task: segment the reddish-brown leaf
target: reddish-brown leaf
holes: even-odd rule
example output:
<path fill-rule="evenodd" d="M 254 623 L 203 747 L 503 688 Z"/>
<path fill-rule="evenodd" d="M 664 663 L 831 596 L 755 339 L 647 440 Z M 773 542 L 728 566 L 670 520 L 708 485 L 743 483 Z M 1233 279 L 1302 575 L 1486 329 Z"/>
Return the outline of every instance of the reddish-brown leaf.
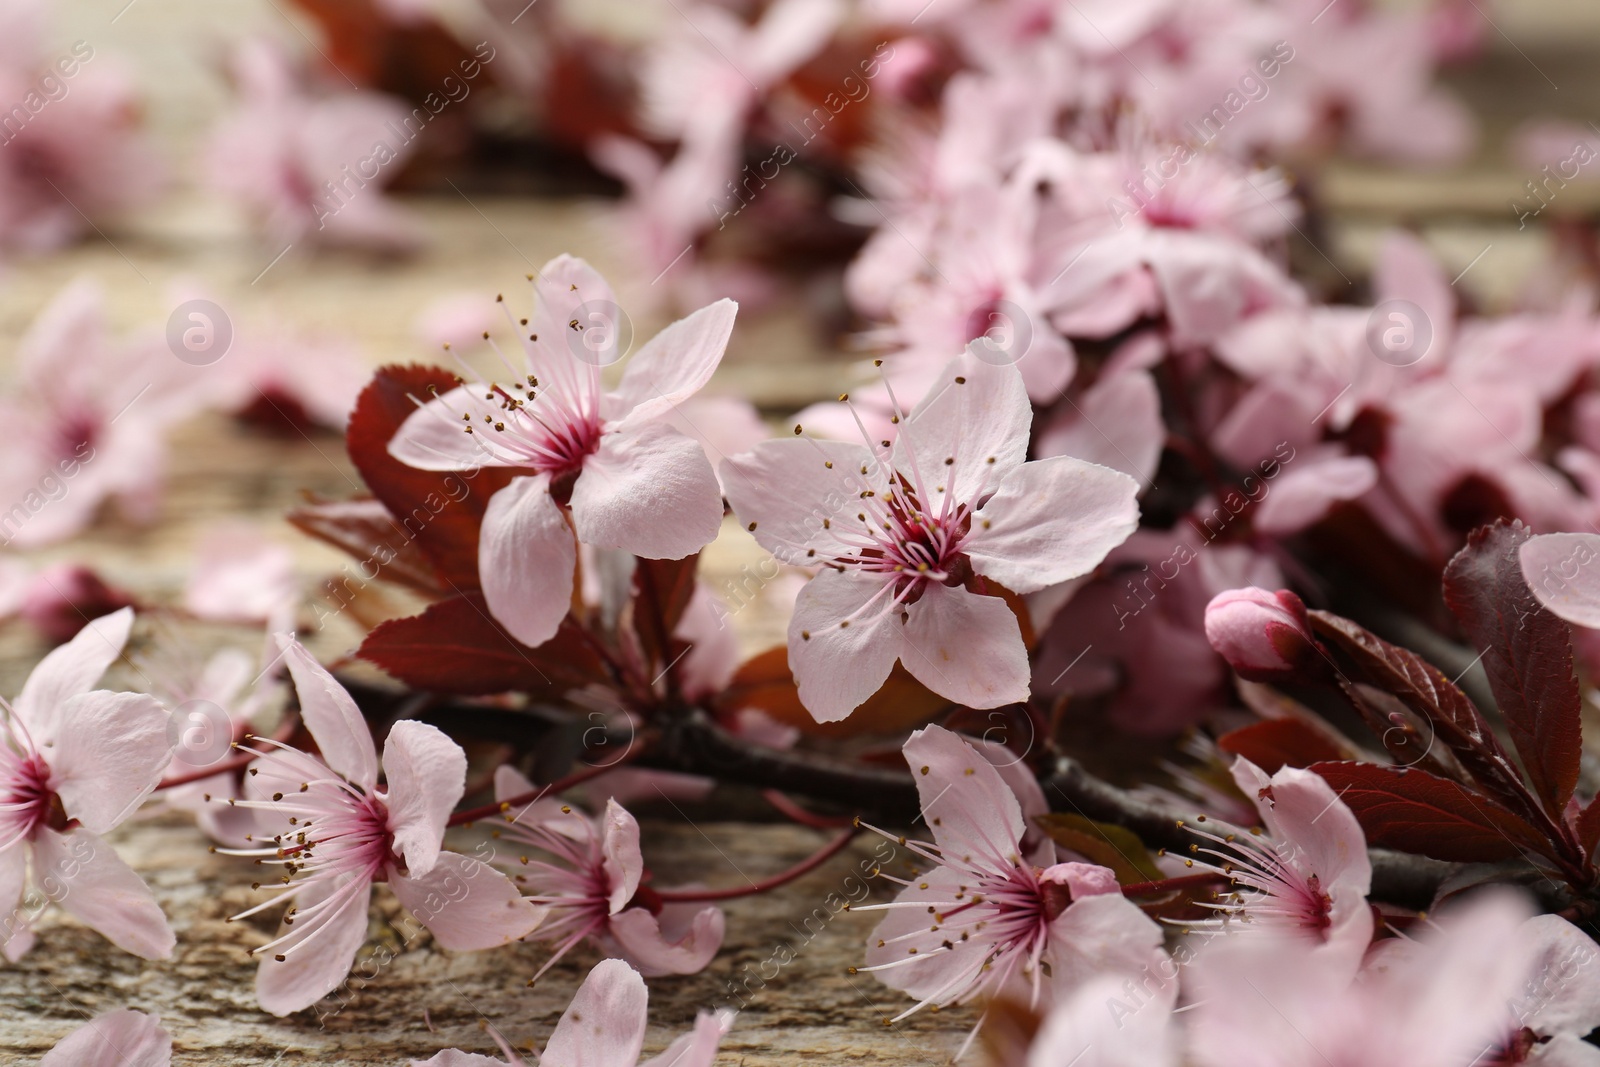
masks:
<path fill-rule="evenodd" d="M 669 664 L 674 653 L 672 635 L 681 620 L 695 589 L 698 553 L 679 560 L 637 559 L 633 574 L 632 624 L 648 660 L 662 668 Z"/>
<path fill-rule="evenodd" d="M 1325 778 L 1360 821 L 1370 844 L 1454 862 L 1489 862 L 1549 855 L 1556 849 L 1538 829 L 1485 794 L 1421 770 L 1353 762 L 1318 763 L 1309 768 Z"/>
<path fill-rule="evenodd" d="M 552 697 L 586 684 L 605 681 L 605 670 L 599 658 L 570 621 L 564 620 L 555 638 L 534 650 L 516 641 L 495 622 L 480 594 L 465 594 L 432 605 L 420 615 L 388 621 L 370 632 L 357 654 L 413 688 L 456 695 L 481 695 L 513 691 Z"/>
<path fill-rule="evenodd" d="M 1409 651 L 1384 641 L 1356 623 L 1325 611 L 1315 610 L 1307 613 L 1318 636 L 1338 647 L 1353 661 L 1365 681 L 1393 695 L 1426 722 L 1437 742 L 1445 745 L 1485 792 L 1493 794 L 1515 810 L 1536 803 L 1523 784 L 1521 776 L 1479 712 L 1464 693 L 1431 664 Z"/>
<path fill-rule="evenodd" d="M 1303 768 L 1319 762 L 1351 759 L 1357 754 L 1324 732 L 1296 719 L 1282 718 L 1261 721 L 1232 731 L 1220 737 L 1216 743 L 1222 750 L 1245 757 L 1270 775 L 1285 766 Z"/>
<path fill-rule="evenodd" d="M 385 580 L 400 583 L 432 597 L 443 592 L 430 562 L 418 549 L 414 540 L 399 526 L 381 503 L 371 498 L 344 501 L 319 501 L 292 509 L 285 515 L 288 521 L 302 531 L 347 553 L 358 562 L 361 573 L 374 572 Z"/>
<path fill-rule="evenodd" d="M 1537 602 L 1522 574 L 1517 553 L 1531 532 L 1519 522 L 1501 522 L 1475 530 L 1444 572 L 1444 597 L 1474 647 L 1483 651 L 1482 662 L 1495 698 L 1529 779 L 1549 814 L 1559 819 L 1578 782 L 1581 746 L 1581 697 L 1574 669 L 1569 627 Z"/>
<path fill-rule="evenodd" d="M 455 472 L 429 472 L 409 467 L 388 455 L 388 444 L 401 423 L 417 409 L 412 397 L 425 401 L 436 391 L 443 392 L 455 386 L 455 376 L 440 367 L 383 366 L 362 392 L 351 415 L 346 434 L 347 451 L 371 492 L 384 504 L 406 537 L 413 540 L 433 565 L 442 583 L 457 593 L 479 588 L 477 556 L 480 525 L 490 497 L 515 475 L 510 469 L 484 468 Z"/>

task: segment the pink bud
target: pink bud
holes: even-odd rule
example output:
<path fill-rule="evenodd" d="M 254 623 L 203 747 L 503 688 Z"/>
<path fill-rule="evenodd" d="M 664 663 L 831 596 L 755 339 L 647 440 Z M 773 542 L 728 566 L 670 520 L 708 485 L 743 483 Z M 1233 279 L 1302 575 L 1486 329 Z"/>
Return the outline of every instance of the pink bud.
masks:
<path fill-rule="evenodd" d="M 1205 632 L 1210 643 L 1240 676 L 1252 681 L 1280 681 L 1297 675 L 1315 653 L 1315 642 L 1308 623 L 1304 605 L 1298 596 L 1288 590 L 1270 591 L 1255 586 L 1223 592 L 1211 600 L 1205 612 Z"/>
<path fill-rule="evenodd" d="M 129 593 L 105 583 L 94 570 L 80 564 L 58 563 L 44 569 L 31 578 L 18 613 L 52 643 L 60 644 L 70 640 L 87 622 L 134 603 Z"/>

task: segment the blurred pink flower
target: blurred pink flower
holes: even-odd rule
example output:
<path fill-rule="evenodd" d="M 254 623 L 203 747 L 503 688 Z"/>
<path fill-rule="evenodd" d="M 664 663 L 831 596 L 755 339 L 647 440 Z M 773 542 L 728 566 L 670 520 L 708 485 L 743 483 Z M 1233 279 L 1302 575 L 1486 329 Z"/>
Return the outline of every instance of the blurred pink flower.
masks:
<path fill-rule="evenodd" d="M 18 344 L 18 375 L 12 388 L 0 398 L 0 419 L 11 431 L 6 463 L 0 474 L 0 541 L 24 548 L 70 537 L 91 523 L 104 501 L 115 498 L 126 517 L 148 522 L 159 505 L 165 464 L 165 433 L 172 424 L 200 410 L 206 400 L 190 367 L 173 357 L 164 345 L 121 343 L 108 336 L 102 289 L 85 278 L 65 287 L 31 324 Z"/>
<path fill-rule="evenodd" d="M 712 1067 L 722 1037 L 732 1025 L 730 1016 L 700 1011 L 693 1030 L 675 1040 L 659 1055 L 643 1062 L 639 1060 L 647 1026 L 648 990 L 642 977 L 622 960 L 608 959 L 597 964 L 579 987 L 567 1009 L 563 1013 L 537 1062 L 542 1067 Z M 425 1061 L 412 1060 L 409 1067 L 527 1067 L 521 1058 L 491 1029 L 491 1033 L 507 1059 L 503 1060 L 454 1050 L 444 1051 Z"/>
<path fill-rule="evenodd" d="M 402 719 L 389 730 L 381 767 L 366 723 L 350 695 L 290 634 L 279 635 L 283 655 L 299 696 L 301 717 L 321 752 L 320 758 L 258 737 L 270 750 L 252 765 L 245 798 L 227 803 L 256 811 L 260 838 L 270 838 L 273 848 L 225 851 L 284 866 L 286 876 L 272 898 L 233 917 L 237 920 L 290 901 L 279 936 L 253 952 L 263 956 L 256 986 L 258 1001 L 271 1014 L 283 1016 L 311 1005 L 342 983 L 365 937 L 372 883 L 386 880 L 399 901 L 427 927 L 441 946 L 458 952 L 490 948 L 517 940 L 539 925 L 544 911 L 523 899 L 506 877 L 480 861 L 441 849 L 450 812 L 464 791 L 466 757 L 462 749 L 432 725 Z M 378 790 L 380 769 L 386 774 L 386 788 Z"/>
<path fill-rule="evenodd" d="M 170 1067 L 172 1045 L 171 1035 L 160 1025 L 160 1017 L 129 1009 L 123 1009 L 97 1015 L 61 1040 L 39 1062 L 39 1067 L 103 1067 L 114 1064 L 118 1067 Z"/>
<path fill-rule="evenodd" d="M 933 392 L 903 422 L 891 449 L 802 438 L 770 441 L 724 464 L 723 475 L 735 510 L 761 545 L 786 564 L 826 568 L 802 590 L 789 626 L 789 654 L 802 701 L 819 722 L 842 720 L 881 686 L 897 660 L 930 690 L 969 707 L 990 708 L 1027 699 L 1029 666 L 1019 627 L 1008 603 L 988 583 L 1023 595 L 1076 578 L 1094 567 L 1137 526 L 1136 483 L 1124 474 L 1064 456 L 1024 463 L 1033 413 L 1018 369 L 985 363 L 969 353 L 946 366 Z"/>
<path fill-rule="evenodd" d="M 1423 940 L 1388 939 L 1373 951 L 1355 981 L 1348 970 L 1323 964 L 1316 943 L 1286 932 L 1215 937 L 1204 944 L 1184 971 L 1188 1051 L 1197 1067 L 1276 1067 L 1288 1063 L 1403 1064 L 1407 1067 L 1454 1067 L 1479 1061 L 1504 1035 L 1507 1009 L 1530 977 L 1536 948 L 1523 939 L 1527 906 L 1514 896 L 1490 894 L 1431 920 Z"/>
<path fill-rule="evenodd" d="M 27 579 L 18 614 L 51 643 L 60 644 L 72 639 L 89 621 L 136 604 L 132 594 L 109 584 L 94 570 L 82 564 L 63 562 L 47 566 Z"/>
<path fill-rule="evenodd" d="M 1022 837 L 1026 828 L 1021 807 L 999 771 L 960 736 L 935 725 L 913 732 L 903 750 L 916 782 L 933 843 L 898 841 L 931 868 L 905 881 L 882 872 L 879 876 L 905 886 L 893 903 L 855 906 L 852 911 L 889 911 L 870 938 L 865 970 L 919 1001 L 893 1021 L 929 1006 L 944 1007 L 979 997 L 1012 996 L 1040 1009 L 1060 1001 L 1099 975 L 1133 980 L 1170 1005 L 1177 990 L 1159 926 L 1122 895 L 1113 871 L 1085 863 L 1061 863 L 1040 869 L 1023 858 Z"/>
<path fill-rule="evenodd" d="M 1179 1030 L 1169 1002 L 1158 1001 L 1129 1005 L 1124 979 L 1109 975 L 1091 979 L 1059 1002 L 1045 1018 L 1033 1040 L 1025 1067 L 1180 1067 L 1178 1048 Z"/>
<path fill-rule="evenodd" d="M 49 898 L 122 949 L 147 959 L 168 959 L 176 938 L 148 888 L 100 836 L 126 820 L 155 787 L 172 753 L 167 714 L 152 696 L 89 689 L 122 654 L 133 622 L 133 610 L 127 608 L 89 623 L 72 641 L 48 654 L 34 669 L 0 724 L 0 914 L 7 916 L 0 933 L 6 958 L 17 960 L 33 945 L 33 935 L 20 905 L 29 878 Z"/>
<path fill-rule="evenodd" d="M 525 359 L 508 383 L 473 381 L 425 403 L 406 420 L 388 447 L 394 458 L 425 471 L 507 467 L 529 471 L 492 496 L 482 526 L 479 559 L 484 594 L 492 614 L 520 641 L 536 647 L 554 635 L 571 599 L 577 540 L 594 547 L 619 549 L 647 558 L 678 559 L 697 551 L 714 538 L 721 524 L 721 491 L 700 444 L 671 428 L 668 416 L 709 380 L 727 345 L 737 307 L 721 300 L 666 328 L 634 354 L 615 392 L 603 390 L 599 369 L 606 352 L 587 349 L 588 331 L 609 332 L 601 344 L 612 344 L 622 328 L 610 286 L 583 261 L 564 255 L 546 264 L 534 285 L 538 301 L 532 320 L 515 324 Z"/>
<path fill-rule="evenodd" d="M 697 973 L 708 964 L 722 944 L 725 917 L 719 907 L 660 903 L 645 881 L 638 822 L 614 799 L 607 800 L 603 816 L 593 819 L 555 798 L 540 798 L 507 811 L 499 831 L 503 838 L 529 845 L 549 858 L 500 859 L 501 864 L 516 872 L 513 880 L 533 892 L 529 898 L 550 916 L 533 934 L 537 939 L 560 942 L 534 977 L 535 981 L 571 948 L 590 937 L 608 954 L 624 959 L 648 976 Z M 502 802 L 536 791 L 530 782 L 512 768 L 502 765 L 495 774 L 496 797 Z"/>
<path fill-rule="evenodd" d="M 225 622 L 267 622 L 298 595 L 293 552 L 286 546 L 269 540 L 258 527 L 242 522 L 218 522 L 205 532 L 194 552 L 194 561 L 184 593 L 185 608 L 198 617 Z"/>
<path fill-rule="evenodd" d="M 399 101 L 376 93 L 351 90 L 315 96 L 305 91 L 291 62 L 275 43 L 259 37 L 240 44 L 233 58 L 232 74 L 239 99 L 237 109 L 218 123 L 207 149 L 206 161 L 212 185 L 247 210 L 265 237 L 276 245 L 309 242 L 363 246 L 385 251 L 406 251 L 418 243 L 418 232 L 404 213 L 381 193 L 381 187 L 394 179 L 420 130 Z"/>
<path fill-rule="evenodd" d="M 52 8 L 41 0 L 14 0 L 0 15 L 0 127 L 0 245 L 35 252 L 52 250 L 77 239 L 109 215 L 146 205 L 165 186 L 166 170 L 142 131 L 140 100 L 132 76 L 111 58 L 98 55 L 92 43 L 83 40 L 53 56 L 44 50 L 45 21 Z"/>
<path fill-rule="evenodd" d="M 1367 901 L 1372 871 L 1363 831 L 1353 814 L 1323 778 L 1311 771 L 1286 766 L 1270 776 L 1241 756 L 1232 767 L 1233 780 L 1257 809 L 1267 834 L 1225 838 L 1208 831 L 1204 823 L 1190 824 L 1192 831 L 1215 842 L 1217 849 L 1202 848 L 1200 852 L 1213 858 L 1194 864 L 1229 875 L 1233 888 L 1221 902 L 1210 905 L 1219 915 L 1212 929 L 1238 929 L 1247 935 L 1256 931 L 1283 932 L 1314 945 L 1315 966 L 1354 975 L 1372 940 L 1375 924 Z"/>

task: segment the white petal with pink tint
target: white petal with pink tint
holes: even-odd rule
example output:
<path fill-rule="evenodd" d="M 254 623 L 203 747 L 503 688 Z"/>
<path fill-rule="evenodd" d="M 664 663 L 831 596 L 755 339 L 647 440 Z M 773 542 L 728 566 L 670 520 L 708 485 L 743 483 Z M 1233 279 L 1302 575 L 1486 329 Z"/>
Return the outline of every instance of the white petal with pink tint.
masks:
<path fill-rule="evenodd" d="M 393 836 L 393 850 L 404 859 L 407 870 L 414 877 L 426 876 L 440 858 L 440 846 L 451 811 L 463 794 L 468 761 L 463 749 L 435 726 L 413 720 L 403 720 L 393 725 L 384 746 L 383 764 L 388 790 L 385 800 L 389 814 L 388 827 Z"/>
<path fill-rule="evenodd" d="M 696 911 L 686 930 L 677 939 L 669 939 L 662 929 L 663 920 L 641 907 L 626 909 L 613 915 L 608 931 L 627 959 L 647 978 L 671 974 L 696 974 L 708 965 L 720 947 L 724 938 L 725 916 L 718 907 L 706 907 Z"/>
<path fill-rule="evenodd" d="M 75 829 L 63 835 L 41 827 L 34 842 L 34 880 L 42 886 L 60 885 L 60 906 L 119 947 L 144 959 L 168 959 L 175 944 L 175 936 L 145 883 L 116 854 L 104 840 L 84 829 Z"/>
<path fill-rule="evenodd" d="M 882 686 L 904 646 L 899 613 L 883 610 L 889 605 L 882 585 L 826 569 L 800 591 L 789 626 L 789 660 L 803 704 L 820 723 L 844 719 Z"/>
<path fill-rule="evenodd" d="M 1028 463 L 1011 472 L 975 514 L 972 533 L 965 547 L 977 572 L 1018 593 L 1029 593 L 1088 573 L 1131 534 L 1138 525 L 1137 482 L 1122 472 L 1065 456 Z"/>
<path fill-rule="evenodd" d="M 570 608 L 576 563 L 576 546 L 564 515 L 549 494 L 549 477 L 517 478 L 490 498 L 481 527 L 479 551 L 480 580 L 490 611 L 513 637 L 534 648 L 553 637 Z"/>
<path fill-rule="evenodd" d="M 673 1041 L 660 1055 L 641 1062 L 638 1067 L 712 1067 L 722 1038 L 732 1026 L 731 1012 L 714 1014 L 702 1011 L 697 1016 L 693 1030 Z"/>
<path fill-rule="evenodd" d="M 659 423 L 647 423 L 636 430 L 606 434 L 597 450 L 585 462 L 572 493 L 571 506 L 575 530 L 583 543 L 602 548 L 616 548 L 651 559 L 679 559 L 698 551 L 716 537 L 722 518 L 721 490 L 715 474 L 699 443 Z"/>
<path fill-rule="evenodd" d="M 172 1040 L 170 1034 L 160 1026 L 160 1017 L 129 1009 L 121 1009 L 96 1016 L 57 1043 L 39 1062 L 39 1067 L 168 1067 L 171 1059 Z"/>
<path fill-rule="evenodd" d="M 1372 489 L 1378 482 L 1378 468 L 1366 456 L 1319 456 L 1309 453 L 1297 464 L 1288 464 L 1277 480 L 1267 483 L 1267 494 L 1256 510 L 1254 520 L 1256 528 L 1264 534 L 1279 536 L 1300 531 L 1322 519 L 1336 503 L 1358 499 Z"/>
<path fill-rule="evenodd" d="M 338 987 L 346 979 L 357 952 L 366 938 L 371 890 L 369 882 L 311 885 L 296 900 L 300 928 L 313 927 L 302 940 L 294 943 L 282 962 L 270 955 L 262 959 L 256 982 L 257 999 L 264 1010 L 281 1017 L 310 1006 Z M 332 911 L 319 911 L 314 917 L 307 914 L 312 907 L 332 900 Z"/>
<path fill-rule="evenodd" d="M 721 361 L 733 327 L 738 305 L 724 298 L 664 328 L 630 358 L 615 395 L 620 404 L 613 427 L 621 431 L 636 430 L 645 422 L 666 416 L 678 405 L 698 392 L 709 380 Z"/>
<path fill-rule="evenodd" d="M 911 733 L 902 750 L 917 787 L 921 809 L 937 844 L 953 851 L 969 852 L 975 842 L 991 842 L 1001 849 L 1013 847 L 1027 829 L 1019 802 L 996 768 L 960 736 L 936 724 Z"/>
<path fill-rule="evenodd" d="M 469 470 L 478 467 L 494 467 L 515 465 L 511 460 L 484 445 L 477 434 L 467 434 L 462 414 L 478 411 L 483 403 L 482 387 L 459 386 L 429 401 L 411 413 L 389 441 L 388 454 L 400 462 L 420 470 L 443 471 Z"/>
<path fill-rule="evenodd" d="M 901 625 L 898 611 L 884 625 L 900 640 L 899 657 L 902 664 L 923 685 L 954 702 L 972 708 L 989 708 L 1025 701 L 1029 692 L 1029 668 L 1018 620 L 1005 600 L 997 596 L 980 596 L 958 587 L 927 585 L 918 601 L 905 607 L 909 619 Z"/>
<path fill-rule="evenodd" d="M 340 683 L 290 634 L 278 634 L 279 647 L 294 683 L 299 702 L 301 716 L 328 766 L 364 790 L 370 791 L 376 783 L 379 769 L 376 751 L 367 723 L 353 699 Z"/>
<path fill-rule="evenodd" d="M 1587 533 L 1557 533 L 1532 536 L 1519 549 L 1521 572 L 1533 593 L 1543 606 L 1568 622 L 1592 628 L 1600 627 L 1600 535 Z"/>
<path fill-rule="evenodd" d="M 621 960 L 603 960 L 594 967 L 577 991 L 552 1034 L 540 1060 L 541 1067 L 634 1067 L 641 1051 L 647 1022 L 648 992 L 641 976 Z"/>
<path fill-rule="evenodd" d="M 746 453 L 730 458 L 721 465 L 721 477 L 734 510 L 742 518 L 760 516 L 750 532 L 757 542 L 784 562 L 804 566 L 851 551 L 845 538 L 851 499 L 846 490 L 883 492 L 888 487 L 888 467 L 862 445 L 833 441 L 812 441 L 784 438 L 759 443 Z"/>
<path fill-rule="evenodd" d="M 48 759 L 57 779 L 56 790 L 67 813 L 92 832 L 103 833 L 118 825 L 151 793 L 171 759 L 173 744 L 169 736 L 169 716 L 155 698 L 141 694 L 99 691 L 75 695 L 62 706 L 62 727 Z"/>
<path fill-rule="evenodd" d="M 472 951 L 494 948 L 520 940 L 537 928 L 547 912 L 524 898 L 505 875 L 474 858 L 451 852 L 442 852 L 427 874 L 418 876 L 393 875 L 389 882 L 397 898 L 432 934 L 441 947 L 455 951 Z"/>
<path fill-rule="evenodd" d="M 1038 435 L 1036 457 L 1069 456 L 1123 472 L 1143 485 L 1154 477 L 1167 433 L 1161 417 L 1159 392 L 1151 374 L 1137 369 L 1097 382 L 1074 404 L 1069 405 Z"/>
<path fill-rule="evenodd" d="M 610 911 L 613 916 L 622 911 L 637 891 L 643 872 L 639 827 L 633 816 L 613 798 L 607 802 L 603 818 L 603 862 L 611 887 L 609 898 Z"/>
<path fill-rule="evenodd" d="M 991 488 L 1025 460 L 1033 411 L 1019 371 L 1014 365 L 994 366 L 968 353 L 949 363 L 934 381 L 931 394 L 901 423 L 901 433 L 894 446 L 896 469 L 909 474 L 915 461 L 924 480 L 942 482 L 955 500 L 967 500 L 981 484 Z"/>
<path fill-rule="evenodd" d="M 91 622 L 67 643 L 51 651 L 33 669 L 14 703 L 14 708 L 33 734 L 35 743 L 43 744 L 54 739 L 61 724 L 62 709 L 68 699 L 90 690 L 112 664 L 119 658 L 126 643 L 134 620 L 132 608 L 124 608 Z"/>

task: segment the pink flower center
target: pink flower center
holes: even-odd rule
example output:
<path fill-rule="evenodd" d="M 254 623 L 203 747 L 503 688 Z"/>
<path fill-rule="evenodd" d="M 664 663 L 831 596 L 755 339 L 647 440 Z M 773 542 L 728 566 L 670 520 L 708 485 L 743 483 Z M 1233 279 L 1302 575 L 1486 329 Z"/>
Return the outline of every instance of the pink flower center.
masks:
<path fill-rule="evenodd" d="M 546 389 L 536 390 L 537 382 L 530 374 L 527 384 L 517 383 L 508 388 L 495 383 L 468 385 L 468 390 L 475 390 L 473 407 L 462 414 L 463 429 L 480 440 L 485 450 L 502 462 L 550 476 L 553 496 L 565 503 L 586 459 L 598 449 L 605 428 L 598 411 L 598 388 Z"/>
<path fill-rule="evenodd" d="M 0 852 L 21 840 L 30 839 L 41 825 L 63 830 L 67 822 L 56 795 L 50 785 L 51 771 L 40 755 L 30 752 L 23 756 L 6 746 L 0 746 Z"/>
<path fill-rule="evenodd" d="M 839 558 L 836 562 L 868 572 L 893 576 L 896 601 L 914 602 L 927 582 L 958 584 L 967 577 L 971 569 L 961 549 L 971 525 L 970 511 L 965 504 L 956 505 L 943 513 L 924 512 L 915 490 L 901 479 L 899 491 L 892 490 L 880 500 L 876 495 L 862 498 L 858 519 L 864 524 L 860 536 L 844 538 L 861 544 L 855 554 Z"/>

